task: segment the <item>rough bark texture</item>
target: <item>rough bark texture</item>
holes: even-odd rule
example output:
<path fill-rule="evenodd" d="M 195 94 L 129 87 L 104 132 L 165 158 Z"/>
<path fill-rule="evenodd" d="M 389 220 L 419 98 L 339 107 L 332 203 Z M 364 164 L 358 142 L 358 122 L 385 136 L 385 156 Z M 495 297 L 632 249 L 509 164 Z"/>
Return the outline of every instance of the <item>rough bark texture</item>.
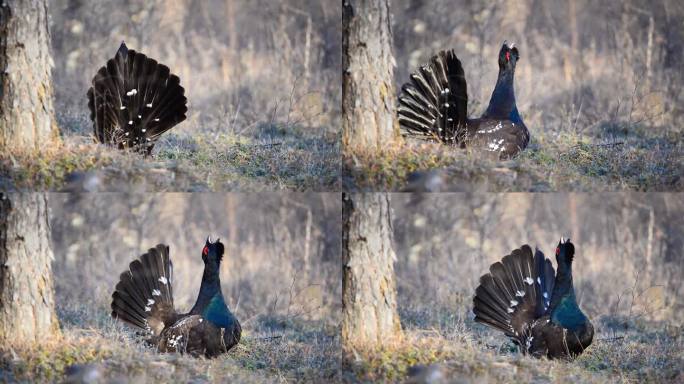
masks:
<path fill-rule="evenodd" d="M 389 0 L 343 0 L 343 92 L 342 101 L 343 123 L 343 145 L 347 151 L 379 148 L 394 140 L 398 133 L 398 127 L 394 116 L 396 95 L 393 76 L 394 59 L 392 53 L 392 42 Z"/>
<path fill-rule="evenodd" d="M 0 343 L 22 343 L 39 341 L 58 332 L 58 326 L 55 313 L 51 267 L 53 256 L 50 244 L 50 230 L 48 222 L 48 207 L 46 194 L 0 194 Z"/>
<path fill-rule="evenodd" d="M 396 291 L 393 266 L 396 256 L 391 246 L 392 234 L 389 198 L 388 194 L 343 194 L 343 303 L 342 340 L 346 348 L 374 348 L 395 337 L 400 334 L 400 324 L 397 312 Z"/>
<path fill-rule="evenodd" d="M 51 76 L 52 60 L 49 53 L 50 41 L 48 26 L 48 17 L 47 0 L 13 0 L 0 3 L 0 148 L 18 150 L 35 150 L 50 144 L 56 137 L 56 127 L 53 123 L 53 114 Z"/>

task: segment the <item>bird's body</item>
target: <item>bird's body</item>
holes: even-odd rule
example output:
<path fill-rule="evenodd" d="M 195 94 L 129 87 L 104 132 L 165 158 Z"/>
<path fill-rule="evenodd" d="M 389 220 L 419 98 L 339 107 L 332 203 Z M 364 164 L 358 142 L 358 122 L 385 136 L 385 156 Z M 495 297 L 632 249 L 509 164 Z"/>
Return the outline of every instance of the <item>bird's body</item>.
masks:
<path fill-rule="evenodd" d="M 223 253 L 223 244 L 218 241 L 212 243 L 208 239 L 202 254 L 205 264 L 201 287 L 196 303 L 189 313 L 177 313 L 174 307 L 171 284 L 173 270 L 168 246 L 160 244 L 130 264 L 129 270 L 121 274 L 120 279 L 112 296 L 112 316 L 144 332 L 150 337 L 146 340 L 161 352 L 177 352 L 214 357 L 229 350 L 240 341 L 241 329 L 239 322 L 226 305 L 221 290 L 218 270 Z"/>
<path fill-rule="evenodd" d="M 467 114 L 467 85 L 462 65 L 453 51 L 442 51 L 432 57 L 429 63 L 410 75 L 410 82 L 404 84 L 399 100 L 398 117 L 403 133 L 408 136 L 417 136 L 463 147 L 476 148 L 495 153 L 501 158 L 511 157 L 527 147 L 530 138 L 529 133 L 518 111 L 515 100 L 514 83 L 514 70 L 519 57 L 517 48 L 504 43 L 499 55 L 499 75 L 486 112 L 479 118 L 469 118 Z"/>
<path fill-rule="evenodd" d="M 138 52 L 129 49 L 122 43 L 114 58 L 110 59 L 97 73 L 92 81 L 92 85 L 87 94 L 96 141 L 123 149 L 130 149 L 150 155 L 156 140 L 165 132 L 186 119 L 187 101 L 178 76 L 171 74 L 168 67 Z"/>
<path fill-rule="evenodd" d="M 545 356 L 551 358 L 569 358 L 579 355 L 591 344 L 594 332 L 593 325 L 579 307 L 575 298 L 571 268 L 575 245 L 562 239 L 556 251 L 558 270 L 556 274 L 550 261 L 537 249 L 534 255 L 528 245 L 523 246 L 490 267 L 490 272 L 482 276 L 474 300 L 475 321 L 480 322 L 503 332 L 517 344 L 522 352 L 538 357 Z"/>

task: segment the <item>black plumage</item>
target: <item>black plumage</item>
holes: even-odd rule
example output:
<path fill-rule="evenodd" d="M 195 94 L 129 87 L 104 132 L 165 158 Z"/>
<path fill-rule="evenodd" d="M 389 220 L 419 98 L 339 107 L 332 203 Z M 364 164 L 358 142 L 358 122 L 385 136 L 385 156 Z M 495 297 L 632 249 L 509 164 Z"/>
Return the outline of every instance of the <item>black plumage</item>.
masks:
<path fill-rule="evenodd" d="M 462 64 L 453 51 L 442 51 L 432 57 L 429 63 L 410 75 L 410 82 L 404 84 L 399 98 L 398 119 L 404 135 L 421 137 L 463 147 L 473 147 L 496 153 L 501 158 L 508 158 L 525 149 L 529 142 L 529 133 L 518 112 L 515 100 L 514 85 L 514 76 L 516 64 L 519 59 L 519 53 L 517 48 L 504 42 L 499 54 L 499 76 L 486 111 L 479 119 L 469 119 L 467 115 L 467 85 Z"/>
<path fill-rule="evenodd" d="M 98 142 L 115 146 L 120 149 L 132 149 L 138 152 L 150 155 L 156 141 L 162 134 L 186 118 L 187 102 L 179 77 L 171 73 L 168 67 L 141 53 L 129 49 L 122 43 L 114 58 L 110 59 L 97 73 L 92 81 L 92 85 L 87 94 L 95 138 Z"/>
<path fill-rule="evenodd" d="M 211 242 L 208 238 L 201 255 L 205 264 L 199 296 L 191 311 L 185 314 L 177 313 L 174 307 L 172 290 L 173 268 L 169 255 L 169 247 L 163 244 L 157 245 L 139 258 L 130 263 L 128 271 L 123 272 L 112 296 L 112 316 L 145 333 L 149 344 L 156 346 L 160 352 L 177 352 L 214 357 L 229 350 L 239 342 L 241 335 L 241 324 L 228 308 L 221 292 L 219 270 L 224 251 L 224 245 L 219 241 Z"/>
<path fill-rule="evenodd" d="M 556 250 L 558 270 L 555 274 L 550 260 L 546 258 L 541 251 L 536 250 L 533 257 L 531 248 L 526 244 L 490 267 L 490 272 L 482 276 L 474 298 L 474 307 L 475 321 L 479 322 L 501 331 L 518 345 L 522 352 L 538 357 L 545 356 L 552 358 L 569 358 L 581 354 L 592 342 L 594 330 L 592 324 L 577 304 L 572 279 L 572 263 L 574 255 L 574 245 L 568 240 L 561 239 Z"/>

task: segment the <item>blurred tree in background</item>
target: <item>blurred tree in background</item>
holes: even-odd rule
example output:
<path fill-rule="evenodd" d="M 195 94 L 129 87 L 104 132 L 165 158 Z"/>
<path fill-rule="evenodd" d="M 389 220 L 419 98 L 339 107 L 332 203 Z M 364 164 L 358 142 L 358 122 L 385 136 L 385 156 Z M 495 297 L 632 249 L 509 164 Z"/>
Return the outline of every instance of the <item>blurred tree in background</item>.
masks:
<path fill-rule="evenodd" d="M 4 344 L 42 343 L 59 334 L 58 320 L 55 314 L 55 305 L 51 264 L 54 258 L 50 242 L 50 234 L 48 200 L 46 194 L 8 194 L 0 193 L 0 341 Z"/>
<path fill-rule="evenodd" d="M 343 194 L 343 230 L 342 253 L 343 264 L 342 315 L 342 329 L 341 334 L 344 345 L 350 349 L 372 349 L 394 340 L 402 333 L 397 310 L 397 298 L 394 268 L 396 256 L 392 248 L 392 219 L 389 195 L 381 193 L 367 193 L 365 194 Z"/>
<path fill-rule="evenodd" d="M 21 1 L 4 2 L 0 7 L 0 150 L 28 151 L 44 148 L 56 141 L 56 130 L 53 121 L 53 109 L 51 75 L 53 63 L 50 53 L 50 35 L 48 28 L 47 0 L 19 0 Z"/>

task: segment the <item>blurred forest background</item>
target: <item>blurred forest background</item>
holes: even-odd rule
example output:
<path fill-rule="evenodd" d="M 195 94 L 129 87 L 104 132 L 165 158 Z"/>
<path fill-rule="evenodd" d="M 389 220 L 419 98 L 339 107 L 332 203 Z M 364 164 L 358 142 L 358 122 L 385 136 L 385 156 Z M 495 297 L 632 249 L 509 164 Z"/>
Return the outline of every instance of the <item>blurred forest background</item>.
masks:
<path fill-rule="evenodd" d="M 118 346 L 101 364 L 108 377 L 140 378 L 140 372 L 135 373 L 136 359 L 145 361 L 152 369 L 142 377 L 165 381 L 203 380 L 209 375 L 227 380 L 243 377 L 251 381 L 276 381 L 277 377 L 302 380 L 329 379 L 339 373 L 339 347 L 338 330 L 341 288 L 340 242 L 341 230 L 339 196 L 334 194 L 167 194 L 101 194 L 54 194 L 50 196 L 53 251 L 55 256 L 53 265 L 57 310 L 61 325 L 67 335 L 90 331 L 106 344 Z M 243 339 L 236 349 L 213 364 L 208 360 L 157 354 L 146 349 L 130 358 L 137 339 L 130 333 L 121 332 L 125 327 L 110 318 L 110 297 L 120 273 L 127 269 L 130 262 L 158 243 L 168 244 L 174 268 L 173 288 L 176 308 L 181 311 L 189 310 L 197 297 L 203 270 L 201 250 L 208 235 L 221 238 L 227 249 L 221 267 L 221 283 L 227 303 L 243 326 Z M 175 359 L 169 373 L 167 359 Z"/>
<path fill-rule="evenodd" d="M 264 0 L 124 0 L 108 1 L 50 0 L 49 5 L 53 60 L 54 108 L 64 146 L 59 152 L 36 159 L 20 159 L 29 164 L 9 172 L 10 184 L 22 189 L 123 192 L 121 185 L 142 184 L 137 190 L 155 191 L 298 190 L 332 191 L 337 188 L 339 173 L 339 126 L 341 90 L 340 59 L 341 32 L 339 3 L 305 0 L 270 1 Z M 120 152 L 94 145 L 86 95 L 94 75 L 117 51 L 122 41 L 131 49 L 141 52 L 168 66 L 180 79 L 188 100 L 188 118 L 161 137 L 155 149 L 155 161 L 142 162 L 137 156 L 122 157 Z M 92 186 L 69 185 L 70 180 L 83 178 L 81 174 L 95 168 Z"/>
<path fill-rule="evenodd" d="M 462 62 L 468 83 L 469 109 L 474 116 L 479 116 L 486 108 L 498 74 L 497 55 L 503 41 L 513 42 L 519 47 L 521 58 L 516 71 L 516 93 L 518 107 L 534 137 L 542 133 L 550 136 L 575 131 L 608 139 L 623 133 L 628 123 L 638 122 L 663 136 L 672 129 L 681 134 L 682 126 L 679 122 L 684 113 L 684 66 L 684 3 L 676 0 L 601 2 L 586 0 L 552 1 L 530 0 L 497 1 L 393 0 L 395 56 L 397 60 L 396 83 L 398 87 L 408 79 L 408 74 L 424 63 L 438 50 L 454 49 Z"/>
<path fill-rule="evenodd" d="M 391 202 L 393 213 L 395 264 L 399 312 L 408 342 L 394 351 L 392 369 L 405 369 L 404 364 L 443 362 L 457 373 L 488 381 L 564 381 L 563 377 L 582 382 L 597 382 L 629 380 L 662 382 L 681 380 L 684 316 L 683 285 L 684 269 L 684 196 L 677 194 L 606 193 L 598 195 L 586 194 L 393 194 Z M 531 358 L 522 358 L 502 334 L 473 322 L 472 301 L 480 276 L 488 272 L 490 265 L 524 244 L 537 247 L 555 262 L 553 252 L 561 236 L 571 238 L 576 248 L 573 275 L 577 297 L 581 307 L 593 322 L 597 332 L 592 346 L 575 363 L 541 362 Z M 387 377 L 393 371 L 384 364 L 371 370 L 371 377 Z"/>
<path fill-rule="evenodd" d="M 658 295 L 657 311 L 638 313 L 648 319 L 666 320 L 684 325 L 684 301 L 678 300 L 684 293 L 681 281 L 684 276 L 684 197 L 677 194 L 527 194 L 511 193 L 507 194 L 451 194 L 440 196 L 425 195 L 421 197 L 399 194 L 393 196 L 397 280 L 400 299 L 405 308 L 425 306 L 421 310 L 441 308 L 455 308 L 458 299 L 468 308 L 480 276 L 488 271 L 489 266 L 523 244 L 537 247 L 556 263 L 553 252 L 561 236 L 571 239 L 577 248 L 573 271 L 578 300 L 592 319 L 613 316 L 625 316 L 630 313 L 631 297 L 655 287 L 652 291 Z"/>
<path fill-rule="evenodd" d="M 180 77 L 190 104 L 189 124 L 185 123 L 181 126 L 186 131 L 201 129 L 216 133 L 243 132 L 250 134 L 263 134 L 264 125 L 289 122 L 301 124 L 312 130 L 336 131 L 335 124 L 339 115 L 340 85 L 340 46 L 339 5 L 307 0 L 290 0 L 281 2 L 236 0 L 161 0 L 151 1 L 127 0 L 107 1 L 55 0 L 50 2 L 52 17 L 52 35 L 55 60 L 54 76 L 57 110 L 66 111 L 61 120 L 88 116 L 85 94 L 96 71 L 115 53 L 123 39 L 131 49 L 142 52 L 167 65 Z"/>
<path fill-rule="evenodd" d="M 684 2 L 677 0 L 628 0 L 619 2 L 582 0 L 505 0 L 483 1 L 453 0 L 392 0 L 391 5 L 397 94 L 412 72 L 439 51 L 453 49 L 463 64 L 468 87 L 470 117 L 479 117 L 486 108 L 498 75 L 497 56 L 504 40 L 515 43 L 520 52 L 515 81 L 517 106 L 531 134 L 531 146 L 510 164 L 478 158 L 470 159 L 439 146 L 403 147 L 381 159 L 372 159 L 364 172 L 350 167 L 354 181 L 346 183 L 352 187 L 375 190 L 404 188 L 408 173 L 417 170 L 447 168 L 446 186 L 442 191 L 467 191 L 473 183 L 493 192 L 510 191 L 682 190 L 681 165 L 683 156 L 684 80 Z"/>

